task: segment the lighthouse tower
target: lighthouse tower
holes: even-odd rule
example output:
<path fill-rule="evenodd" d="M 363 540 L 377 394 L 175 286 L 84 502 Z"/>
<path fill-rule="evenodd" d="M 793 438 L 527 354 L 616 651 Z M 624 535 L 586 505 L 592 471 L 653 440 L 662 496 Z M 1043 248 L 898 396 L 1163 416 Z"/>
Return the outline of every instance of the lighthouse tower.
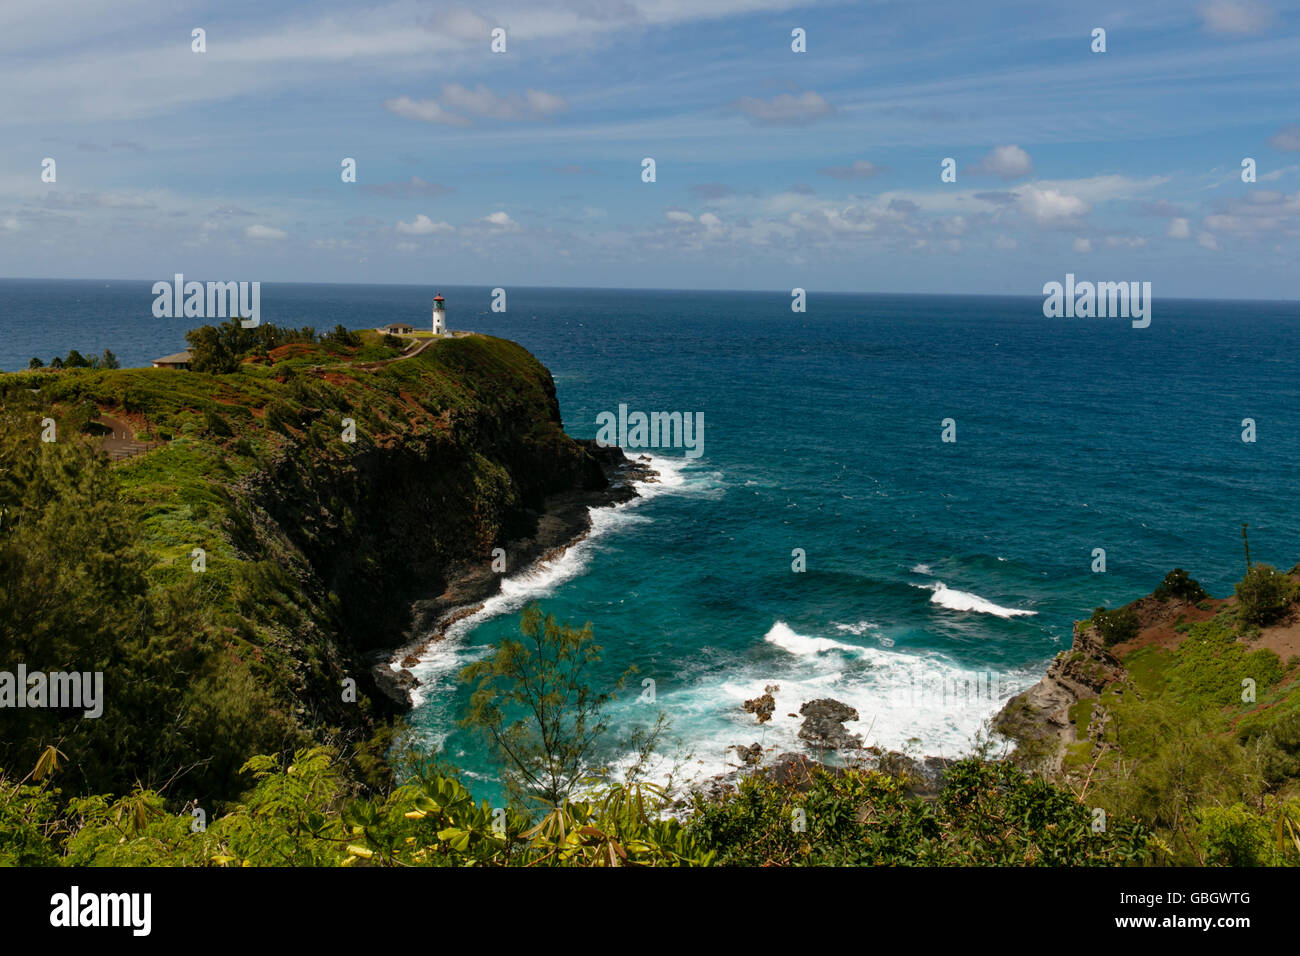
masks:
<path fill-rule="evenodd" d="M 434 296 L 432 315 L 432 332 L 436 335 L 440 335 L 445 334 L 447 330 L 446 322 L 445 299 L 439 294 Z"/>

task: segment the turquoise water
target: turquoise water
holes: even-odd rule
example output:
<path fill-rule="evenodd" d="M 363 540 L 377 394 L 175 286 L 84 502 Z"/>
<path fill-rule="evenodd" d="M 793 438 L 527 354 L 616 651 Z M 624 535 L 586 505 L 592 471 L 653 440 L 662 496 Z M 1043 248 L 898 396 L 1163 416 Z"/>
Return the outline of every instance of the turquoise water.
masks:
<path fill-rule="evenodd" d="M 509 289 L 507 313 L 489 312 L 490 289 L 443 287 L 450 324 L 519 340 L 553 371 L 566 427 L 576 437 L 595 437 L 598 413 L 619 409 L 704 413 L 703 456 L 690 461 L 678 449 L 656 451 L 666 479 L 635 504 L 595 514 L 595 533 L 554 565 L 515 576 L 504 594 L 413 669 L 426 684 L 414 725 L 476 779 L 479 794 L 494 797 L 495 773 L 479 742 L 454 726 L 468 697 L 455 672 L 517 626 L 521 604 L 534 599 L 561 620 L 591 623 L 607 657 L 593 677 L 602 688 L 632 664 L 640 671 L 614 712 L 616 726 L 602 759 L 620 761 L 619 735 L 665 711 L 689 774 L 717 773 L 734 743 L 794 749 L 798 705 L 813 697 L 834 697 L 858 708 L 862 719 L 849 727 L 874 743 L 896 748 L 917 737 L 925 754 L 959 754 L 1002 699 L 1036 680 L 1049 657 L 1069 643 L 1071 620 L 1147 593 L 1173 566 L 1185 567 L 1214 594 L 1226 594 L 1244 569 L 1239 523 L 1250 522 L 1253 557 L 1287 567 L 1300 560 L 1294 474 L 1300 458 L 1300 305 L 1156 299 L 1151 327 L 1138 331 L 1123 320 L 1043 318 L 1040 298 L 810 295 L 807 314 L 791 314 L 788 294 Z M 182 348 L 185 320 L 153 320 L 148 282 L 50 283 L 0 281 L 0 368 L 24 367 L 29 356 L 111 348 L 129 365 Z M 399 318 L 424 321 L 432 287 L 263 285 L 262 319 L 280 324 L 369 327 Z M 739 704 L 778 683 L 776 718 L 761 730 Z M 956 443 L 940 442 L 944 418 L 956 420 Z M 1241 422 L 1257 421 L 1258 442 L 1243 443 Z M 1092 573 L 1094 548 L 1106 549 L 1107 572 Z M 794 548 L 806 551 L 807 571 L 790 570 Z M 655 703 L 641 701 L 645 678 L 654 680 Z"/>
<path fill-rule="evenodd" d="M 591 622 L 606 651 L 605 682 L 633 664 L 640 672 L 615 712 L 620 732 L 667 712 L 688 774 L 724 769 L 729 745 L 752 743 L 793 750 L 800 720 L 787 716 L 812 697 L 830 696 L 857 707 L 868 742 L 947 755 L 959 754 L 1005 698 L 1036 680 L 1047 660 L 1070 641 L 1071 621 L 1146 593 L 1174 566 L 1185 567 L 1215 594 L 1227 593 L 1244 568 L 1239 523 L 1250 522 L 1254 557 L 1289 567 L 1300 559 L 1293 475 L 1300 453 L 1300 403 L 1296 401 L 1300 310 L 1293 304 L 1158 301 L 1150 329 L 1136 330 L 1123 320 L 1046 320 L 1038 298 L 813 296 L 807 315 L 792 315 L 785 294 L 554 291 L 512 298 L 509 314 L 476 316 L 472 326 L 521 341 L 553 370 L 568 431 L 592 438 L 602 410 L 703 412 L 705 454 L 692 462 L 680 452 L 657 452 L 671 479 L 641 503 L 596 516 L 596 535 L 555 566 L 517 577 L 505 595 L 415 670 L 428 684 L 415 722 L 454 762 L 491 781 L 479 743 L 453 726 L 467 698 L 454 672 L 517 627 L 517 607 L 533 598 L 563 621 Z M 763 730 L 739 706 L 778 683 L 776 718 Z M 1257 420 L 1258 442 L 1240 440 L 1245 417 Z M 956 420 L 956 443 L 940 442 L 944 418 Z M 655 704 L 642 702 L 640 679 L 655 680 Z M 790 570 L 795 547 L 807 552 L 807 572 Z M 1092 572 L 1094 548 L 1106 549 L 1106 573 Z"/>

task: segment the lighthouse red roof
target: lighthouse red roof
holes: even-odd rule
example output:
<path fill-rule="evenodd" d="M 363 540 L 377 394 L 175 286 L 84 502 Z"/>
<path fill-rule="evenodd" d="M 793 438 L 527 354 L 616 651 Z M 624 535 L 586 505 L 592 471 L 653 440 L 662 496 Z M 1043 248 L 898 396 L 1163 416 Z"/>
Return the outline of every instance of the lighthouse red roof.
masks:
<path fill-rule="evenodd" d="M 434 301 L 445 301 L 443 297 L 439 294 L 434 296 Z"/>

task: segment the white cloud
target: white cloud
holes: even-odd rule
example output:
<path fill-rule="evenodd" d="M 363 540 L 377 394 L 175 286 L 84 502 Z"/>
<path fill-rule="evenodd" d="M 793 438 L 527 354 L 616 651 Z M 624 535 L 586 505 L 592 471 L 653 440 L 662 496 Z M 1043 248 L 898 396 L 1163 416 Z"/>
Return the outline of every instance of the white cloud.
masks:
<path fill-rule="evenodd" d="M 1289 165 L 1291 166 L 1280 167 L 1267 173 L 1261 174 L 1258 177 L 1261 182 L 1268 181 L 1274 181 L 1300 170 L 1300 165 Z M 1297 148 L 1300 148 L 1300 127 L 1296 129 L 1297 142 Z"/>
<path fill-rule="evenodd" d="M 1200 6 L 1199 10 L 1205 31 L 1215 34 L 1230 34 L 1245 35 L 1262 33 L 1272 21 L 1272 11 L 1259 0 L 1211 0 Z"/>
<path fill-rule="evenodd" d="M 1092 251 L 1092 244 L 1090 239 L 1086 238 L 1075 238 L 1072 244 L 1072 248 L 1075 253 L 1088 253 Z"/>
<path fill-rule="evenodd" d="M 1003 251 L 1008 251 L 1016 249 L 1018 245 L 1017 241 L 1008 237 L 999 235 L 995 238 L 993 244 L 996 249 Z"/>
<path fill-rule="evenodd" d="M 437 34 L 449 36 L 468 41 L 486 41 L 496 23 L 488 20 L 466 6 L 455 6 L 439 12 L 430 25 L 430 29 Z"/>
<path fill-rule="evenodd" d="M 768 101 L 753 97 L 744 97 L 736 102 L 735 108 L 759 125 L 804 125 L 834 112 L 834 108 L 819 94 L 811 90 L 799 95 L 781 94 Z"/>
<path fill-rule="evenodd" d="M 1197 244 L 1209 250 L 1219 250 L 1219 245 L 1215 237 L 1210 233 L 1202 231 L 1196 237 Z"/>
<path fill-rule="evenodd" d="M 562 97 L 532 89 L 527 90 L 523 96 L 515 95 L 507 97 L 498 96 L 480 83 L 472 90 L 460 84 L 452 83 L 443 87 L 442 96 L 448 108 L 472 114 L 479 117 L 503 120 L 534 120 L 544 118 L 567 108 L 567 103 Z"/>
<path fill-rule="evenodd" d="M 1190 225 L 1188 219 L 1179 217 L 1171 220 L 1166 234 L 1168 238 L 1179 239 L 1187 239 L 1191 237 Z"/>
<path fill-rule="evenodd" d="M 1293 237 L 1300 234 L 1300 192 L 1288 195 L 1278 191 L 1254 189 L 1241 198 L 1220 203 L 1216 211 L 1204 218 L 1201 225 L 1215 235 L 1226 234 L 1239 238 L 1257 240 L 1279 235 Z"/>
<path fill-rule="evenodd" d="M 1273 148 L 1285 151 L 1300 151 L 1300 124 L 1289 124 L 1283 128 L 1268 141 Z"/>
<path fill-rule="evenodd" d="M 260 224 L 254 224 L 245 228 L 244 233 L 245 238 L 255 240 L 282 240 L 287 238 L 287 233 L 281 229 Z"/>
<path fill-rule="evenodd" d="M 665 216 L 670 222 L 687 223 L 692 223 L 696 220 L 690 213 L 680 210 L 671 209 L 665 211 Z"/>
<path fill-rule="evenodd" d="M 1029 175 L 1033 172 L 1033 165 L 1028 153 L 1016 145 L 1004 145 L 996 147 L 973 167 L 973 171 L 1006 179 L 1014 179 Z"/>
<path fill-rule="evenodd" d="M 410 223 L 398 221 L 395 228 L 397 233 L 407 235 L 429 235 L 454 231 L 454 227 L 444 221 L 434 222 L 426 214 L 418 214 L 416 218 Z"/>
<path fill-rule="evenodd" d="M 1016 192 L 1022 212 L 1041 223 L 1047 223 L 1071 220 L 1085 214 L 1089 209 L 1089 205 L 1077 196 L 1065 193 L 1053 188 L 1045 188 L 1029 184 Z"/>
<path fill-rule="evenodd" d="M 500 96 L 479 83 L 473 90 L 456 82 L 442 87 L 441 102 L 437 99 L 417 100 L 404 96 L 387 100 L 384 105 L 389 111 L 401 116 L 426 122 L 463 126 L 472 125 L 472 120 L 466 116 L 505 121 L 537 121 L 544 120 L 567 109 L 569 104 L 562 96 L 530 88 L 521 95 Z"/>
<path fill-rule="evenodd" d="M 386 100 L 384 104 L 385 108 L 399 116 L 426 122 L 462 126 L 468 126 L 472 123 L 467 118 L 447 112 L 436 100 L 413 100 L 408 95 Z"/>
<path fill-rule="evenodd" d="M 1146 246 L 1148 242 L 1147 237 L 1110 236 L 1106 236 L 1105 243 L 1108 248 L 1140 248 Z"/>
<path fill-rule="evenodd" d="M 0 230 L 9 231 L 17 231 L 20 227 L 17 219 L 10 217 L 0 221 Z"/>
<path fill-rule="evenodd" d="M 1042 189 L 1053 189 L 1068 193 L 1087 203 L 1096 203 L 1119 199 L 1131 199 L 1141 197 L 1154 187 L 1166 184 L 1171 180 L 1169 176 L 1152 176 L 1141 180 L 1118 174 L 1110 174 L 1081 179 L 1049 181 L 1039 179 L 1032 185 Z"/>
<path fill-rule="evenodd" d="M 483 218 L 482 221 L 500 229 L 511 231 L 518 231 L 521 227 L 505 211 L 496 211 Z"/>

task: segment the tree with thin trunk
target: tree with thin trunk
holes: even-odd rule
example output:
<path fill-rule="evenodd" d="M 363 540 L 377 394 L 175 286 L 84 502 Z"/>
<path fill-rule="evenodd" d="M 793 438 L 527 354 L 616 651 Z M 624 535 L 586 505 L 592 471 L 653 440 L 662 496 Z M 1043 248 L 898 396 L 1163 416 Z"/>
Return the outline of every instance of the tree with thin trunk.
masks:
<path fill-rule="evenodd" d="M 462 726 L 481 731 L 487 737 L 494 755 L 501 764 L 507 790 L 518 805 L 530 797 L 552 807 L 561 805 L 573 792 L 590 766 L 597 742 L 609 725 L 603 710 L 634 668 L 615 681 L 610 693 L 595 693 L 586 682 L 586 674 L 602 657 L 589 623 L 580 629 L 557 624 L 552 614 L 544 617 L 535 604 L 523 611 L 519 638 L 500 641 L 492 655 L 461 670 L 461 680 L 477 684 Z"/>

